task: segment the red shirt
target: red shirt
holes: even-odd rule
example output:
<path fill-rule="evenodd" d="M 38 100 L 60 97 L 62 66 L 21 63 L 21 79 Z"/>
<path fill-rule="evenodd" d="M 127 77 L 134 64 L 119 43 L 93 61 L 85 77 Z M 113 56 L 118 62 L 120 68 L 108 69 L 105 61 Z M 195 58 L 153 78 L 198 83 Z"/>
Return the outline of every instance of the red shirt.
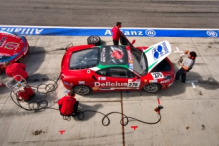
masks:
<path fill-rule="evenodd" d="M 64 115 L 71 115 L 72 114 L 74 110 L 73 107 L 76 102 L 75 95 L 73 96 L 65 96 L 58 101 L 58 105 L 62 105 L 61 110 L 60 108 L 60 112 Z"/>
<path fill-rule="evenodd" d="M 21 77 L 15 75 L 19 75 L 22 76 L 25 80 L 28 76 L 28 75 L 26 71 L 25 72 L 26 65 L 22 63 L 14 63 L 10 64 L 7 66 L 5 71 L 7 76 L 11 76 L 17 81 L 21 81 Z"/>
<path fill-rule="evenodd" d="M 120 37 L 120 31 L 118 27 L 116 26 L 114 26 L 111 30 L 113 34 L 112 36 L 113 40 L 119 41 Z"/>

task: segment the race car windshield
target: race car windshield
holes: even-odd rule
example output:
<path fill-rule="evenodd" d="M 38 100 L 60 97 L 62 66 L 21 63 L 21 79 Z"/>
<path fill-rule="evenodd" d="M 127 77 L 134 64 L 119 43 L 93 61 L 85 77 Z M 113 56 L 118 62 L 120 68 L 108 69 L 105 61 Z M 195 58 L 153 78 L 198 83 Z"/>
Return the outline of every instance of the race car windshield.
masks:
<path fill-rule="evenodd" d="M 71 70 L 80 69 L 88 68 L 97 66 L 99 62 L 99 49 L 101 48 L 97 47 L 94 47 L 94 48 L 82 50 L 82 51 L 73 52 L 70 59 L 70 63 L 69 67 Z"/>
<path fill-rule="evenodd" d="M 133 70 L 139 74 L 141 75 L 145 75 L 148 71 L 147 63 L 147 59 L 143 52 L 142 52 L 139 50 L 135 48 L 131 48 L 131 49 L 133 56 Z"/>

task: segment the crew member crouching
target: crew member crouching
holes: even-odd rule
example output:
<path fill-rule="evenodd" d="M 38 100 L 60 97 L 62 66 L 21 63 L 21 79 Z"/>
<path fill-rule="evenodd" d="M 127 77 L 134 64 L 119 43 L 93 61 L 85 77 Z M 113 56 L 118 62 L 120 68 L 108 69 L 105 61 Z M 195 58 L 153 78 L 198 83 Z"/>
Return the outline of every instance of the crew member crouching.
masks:
<path fill-rule="evenodd" d="M 72 89 L 71 91 L 66 94 L 68 95 L 66 95 L 59 100 L 58 101 L 58 102 L 60 113 L 62 116 L 74 116 L 78 115 L 77 109 L 78 109 L 79 102 L 75 100 L 77 99 L 73 98 L 75 97 L 75 93 Z"/>
<path fill-rule="evenodd" d="M 28 77 L 28 73 L 24 70 L 26 69 L 26 65 L 22 63 L 13 63 L 5 62 L 4 65 L 6 67 L 5 72 L 7 76 L 12 77 L 18 82 L 23 80 L 24 79 L 26 80 Z M 23 77 L 23 79 L 20 77 L 21 76 Z M 19 74 L 20 76 L 18 76 Z"/>

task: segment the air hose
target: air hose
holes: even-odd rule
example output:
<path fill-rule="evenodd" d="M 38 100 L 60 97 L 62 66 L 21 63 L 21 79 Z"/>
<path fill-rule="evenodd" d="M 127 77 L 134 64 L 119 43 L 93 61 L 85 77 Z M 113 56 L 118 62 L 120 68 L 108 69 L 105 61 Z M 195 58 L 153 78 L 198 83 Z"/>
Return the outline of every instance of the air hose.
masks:
<path fill-rule="evenodd" d="M 37 112 L 42 111 L 46 109 L 50 109 L 59 110 L 59 109 L 48 107 L 48 102 L 45 100 L 48 94 L 55 91 L 57 89 L 58 85 L 57 83 L 60 77 L 60 76 L 54 81 L 55 80 L 50 80 L 48 81 L 53 81 L 54 83 L 45 84 L 41 84 L 36 87 L 32 86 L 29 87 L 35 88 L 38 93 L 43 94 L 45 95 L 43 100 L 37 101 L 37 102 L 35 101 L 29 102 L 29 108 L 26 108 L 21 105 L 20 102 L 17 97 L 17 94 L 13 91 L 10 92 L 10 96 L 13 102 L 19 107 L 25 110 L 29 111 L 33 111 Z M 105 126 L 111 125 L 110 124 L 110 120 L 109 116 L 113 114 L 120 114 L 123 116 L 121 120 L 120 119 L 120 123 L 122 126 L 126 126 L 131 121 L 137 121 L 146 124 L 156 124 L 161 120 L 161 116 L 160 111 L 163 107 L 159 105 L 155 110 L 158 114 L 159 118 L 156 122 L 147 122 L 137 119 L 133 117 L 129 117 L 124 114 L 120 112 L 111 112 L 107 114 L 102 113 L 102 112 L 91 110 L 79 111 L 78 109 L 78 113 L 75 115 L 72 116 L 75 117 L 76 115 L 79 120 L 83 120 L 85 117 L 85 113 L 89 112 L 98 113 L 102 115 L 103 115 L 102 121 L 102 125 Z M 63 116 L 63 119 L 69 121 L 71 120 L 71 116 Z M 12 93 L 16 96 L 17 101 L 14 100 Z M 38 91 L 40 90 L 38 89 L 45 89 L 45 92 Z M 46 86 L 43 88 L 42 87 L 42 86 Z M 104 122 L 107 121 L 106 123 Z"/>
<path fill-rule="evenodd" d="M 13 90 L 10 92 L 10 96 L 13 102 L 19 107 L 25 110 L 30 111 L 34 110 L 36 112 L 42 111 L 49 108 L 52 109 L 56 109 L 54 108 L 48 107 L 48 102 L 45 100 L 48 94 L 55 91 L 57 89 L 58 85 L 57 83 L 60 77 L 60 76 L 54 81 L 55 80 L 50 80 L 48 81 L 53 81 L 54 83 L 45 84 L 41 84 L 36 87 L 32 86 L 29 86 L 32 88 L 36 90 L 36 92 L 41 93 L 39 94 L 43 94 L 45 95 L 43 99 L 39 101 L 30 101 L 34 99 L 35 98 L 33 98 L 28 101 L 28 104 L 29 108 L 26 108 L 21 105 L 19 99 L 17 95 Z M 13 97 L 13 93 L 15 95 L 16 99 L 16 101 Z M 40 89 L 43 89 L 45 90 L 45 92 L 40 91 Z M 43 88 L 42 87 L 42 86 L 46 86 Z M 58 110 L 57 108 L 56 110 Z"/>

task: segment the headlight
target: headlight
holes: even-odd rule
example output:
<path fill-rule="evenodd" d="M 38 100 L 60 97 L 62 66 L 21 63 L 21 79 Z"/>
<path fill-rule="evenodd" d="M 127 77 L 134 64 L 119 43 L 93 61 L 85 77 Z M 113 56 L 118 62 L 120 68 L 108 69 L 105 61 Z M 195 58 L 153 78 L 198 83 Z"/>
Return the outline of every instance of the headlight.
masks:
<path fill-rule="evenodd" d="M 164 76 L 164 78 L 165 80 L 170 79 L 171 79 L 171 75 L 166 75 L 168 76 Z"/>

